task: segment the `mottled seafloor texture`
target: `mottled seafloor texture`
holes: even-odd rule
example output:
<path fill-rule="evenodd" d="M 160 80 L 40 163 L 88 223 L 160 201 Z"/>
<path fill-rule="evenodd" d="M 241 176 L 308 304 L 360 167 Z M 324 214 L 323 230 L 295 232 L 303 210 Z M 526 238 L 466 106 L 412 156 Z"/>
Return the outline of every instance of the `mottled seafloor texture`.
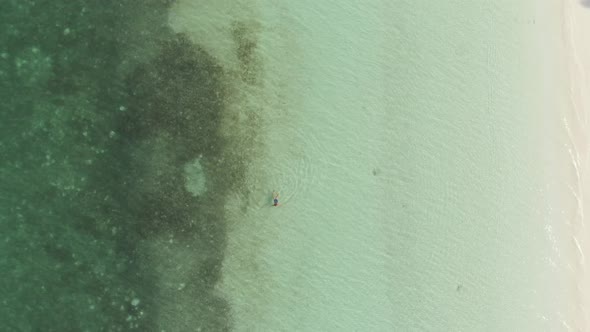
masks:
<path fill-rule="evenodd" d="M 241 152 L 245 141 L 233 142 L 219 133 L 221 116 L 233 94 L 230 75 L 203 49 L 167 28 L 167 10 L 173 1 L 165 0 L 46 1 L 2 0 L 0 4 L 0 249 L 0 318 L 3 331 L 161 331 L 210 330 L 221 331 L 230 329 L 228 304 L 212 289 L 219 277 L 226 239 L 222 199 L 229 191 L 238 189 L 243 178 L 246 159 Z M 191 171 L 195 174 L 198 191 L 190 190 L 186 177 Z M 248 58 L 248 47 L 237 46 L 238 58 Z M 236 42 L 240 44 L 240 33 L 235 33 Z"/>

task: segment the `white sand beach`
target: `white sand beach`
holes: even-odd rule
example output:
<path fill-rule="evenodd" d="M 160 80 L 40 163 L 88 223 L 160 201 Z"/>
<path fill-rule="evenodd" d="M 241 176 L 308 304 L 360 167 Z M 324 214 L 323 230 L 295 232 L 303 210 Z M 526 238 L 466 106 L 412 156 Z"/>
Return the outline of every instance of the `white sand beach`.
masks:
<path fill-rule="evenodd" d="M 590 328 L 590 273 L 588 260 L 590 253 L 590 231 L 588 227 L 588 219 L 585 214 L 590 205 L 590 132 L 590 1 L 568 0 L 562 0 L 563 10 L 563 40 L 566 51 L 566 62 L 568 82 L 569 113 L 564 122 L 570 140 L 569 149 L 571 156 L 570 170 L 574 175 L 575 180 L 571 187 L 571 195 L 576 200 L 575 213 L 571 219 L 571 234 L 575 248 L 575 259 L 572 263 L 572 267 L 576 274 L 574 282 L 576 295 L 574 298 L 577 303 L 579 324 L 575 330 L 586 331 Z"/>

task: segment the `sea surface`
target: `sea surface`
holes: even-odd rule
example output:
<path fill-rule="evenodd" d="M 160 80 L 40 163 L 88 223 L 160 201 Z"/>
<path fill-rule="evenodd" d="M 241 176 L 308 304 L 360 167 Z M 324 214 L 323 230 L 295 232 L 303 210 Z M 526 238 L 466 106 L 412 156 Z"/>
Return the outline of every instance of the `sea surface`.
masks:
<path fill-rule="evenodd" d="M 0 4 L 0 240 L 0 321 L 6 331 L 558 331 L 574 326 L 571 277 L 570 241 L 565 227 L 575 208 L 560 201 L 562 193 L 571 194 L 556 160 L 569 159 L 561 112 L 566 102 L 543 81 L 560 77 L 537 59 L 535 49 L 551 51 L 543 42 L 559 40 L 556 32 L 538 37 L 555 23 L 532 2 L 496 1 L 323 1 L 183 0 L 27 1 L 4 0 Z M 273 191 L 279 191 L 280 206 L 271 206 Z"/>

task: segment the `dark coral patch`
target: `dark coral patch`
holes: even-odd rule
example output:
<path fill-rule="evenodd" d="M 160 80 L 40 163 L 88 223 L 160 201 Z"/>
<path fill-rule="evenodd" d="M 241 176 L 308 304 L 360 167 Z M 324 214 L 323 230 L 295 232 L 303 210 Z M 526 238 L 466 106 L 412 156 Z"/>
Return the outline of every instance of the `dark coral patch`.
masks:
<path fill-rule="evenodd" d="M 5 271 L 5 305 L 0 308 L 0 315 L 12 324 L 12 330 L 76 331 L 80 330 L 153 331 L 157 319 L 168 314 L 161 312 L 162 303 L 170 299 L 158 297 L 162 283 L 142 245 L 154 239 L 168 236 L 190 247 L 199 264 L 188 267 L 183 296 L 194 299 L 197 312 L 185 311 L 197 318 L 209 330 L 228 330 L 228 304 L 211 290 L 220 277 L 226 237 L 223 210 L 223 197 L 243 172 L 240 162 L 228 163 L 225 151 L 229 143 L 218 133 L 228 94 L 225 73 L 215 59 L 185 36 L 173 34 L 166 26 L 166 8 L 172 1 L 95 1 L 73 1 L 5 2 L 1 7 L 0 65 L 2 101 L 0 152 L 6 157 L 0 165 L 4 203 L 0 205 L 0 230 L 6 239 L 0 247 L 8 259 L 0 267 Z M 202 156 L 208 185 L 206 196 L 194 197 L 185 188 L 184 164 Z M 160 326 L 167 330 L 183 330 L 180 326 Z"/>

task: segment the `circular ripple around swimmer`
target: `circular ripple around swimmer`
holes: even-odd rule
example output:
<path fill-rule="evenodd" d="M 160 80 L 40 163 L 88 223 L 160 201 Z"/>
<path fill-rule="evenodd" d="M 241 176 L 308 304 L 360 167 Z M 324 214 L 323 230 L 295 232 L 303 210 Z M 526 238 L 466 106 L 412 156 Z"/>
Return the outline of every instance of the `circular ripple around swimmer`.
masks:
<path fill-rule="evenodd" d="M 296 139 L 292 140 L 300 143 L 289 146 L 289 153 L 284 154 L 284 160 L 280 160 L 281 168 L 281 174 L 276 183 L 276 190 L 281 191 L 281 197 L 283 202 L 287 202 L 293 200 L 302 195 L 304 196 L 311 190 L 315 190 L 318 182 L 318 167 L 325 162 L 324 155 L 324 147 L 314 134 L 294 129 L 291 134 Z"/>

